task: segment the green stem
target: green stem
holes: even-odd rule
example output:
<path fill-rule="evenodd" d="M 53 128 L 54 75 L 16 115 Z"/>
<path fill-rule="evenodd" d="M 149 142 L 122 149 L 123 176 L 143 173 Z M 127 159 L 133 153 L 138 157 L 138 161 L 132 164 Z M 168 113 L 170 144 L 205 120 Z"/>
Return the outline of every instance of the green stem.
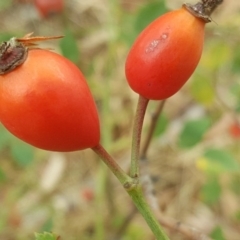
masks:
<path fill-rule="evenodd" d="M 169 239 L 160 225 L 157 219 L 153 214 L 152 211 L 149 206 L 145 200 L 140 186 L 137 186 L 134 188 L 127 192 L 131 197 L 135 205 L 141 214 L 144 218 L 156 238 L 156 240 L 169 240 Z"/>
<path fill-rule="evenodd" d="M 101 145 L 102 144 L 99 144 L 95 147 L 91 149 L 104 161 L 104 162 L 114 174 L 116 176 L 123 186 L 132 199 L 137 208 L 143 217 L 155 236 L 157 240 L 169 240 L 169 239 L 164 232 L 161 227 L 159 223 L 146 202 L 142 193 L 141 187 L 138 182 L 138 179 L 129 177 L 116 162 L 109 154 Z"/>
<path fill-rule="evenodd" d="M 134 121 L 133 129 L 132 142 L 132 150 L 131 161 L 130 176 L 137 179 L 139 175 L 139 157 L 140 147 L 141 135 L 143 123 L 144 118 L 146 110 L 149 100 L 139 95 L 139 98 L 136 113 Z"/>
<path fill-rule="evenodd" d="M 113 173 L 118 179 L 121 183 L 123 185 L 127 184 L 130 182 L 132 182 L 132 180 L 122 169 L 116 162 L 102 146 L 103 145 L 99 144 L 98 145 L 92 148 L 92 149 L 104 162 Z"/>
<path fill-rule="evenodd" d="M 160 102 L 155 112 L 153 113 L 147 136 L 142 148 L 142 152 L 140 158 L 142 159 L 146 159 L 147 152 L 155 130 L 157 125 L 158 119 L 159 119 L 161 114 L 166 101 L 167 100 L 164 100 Z"/>

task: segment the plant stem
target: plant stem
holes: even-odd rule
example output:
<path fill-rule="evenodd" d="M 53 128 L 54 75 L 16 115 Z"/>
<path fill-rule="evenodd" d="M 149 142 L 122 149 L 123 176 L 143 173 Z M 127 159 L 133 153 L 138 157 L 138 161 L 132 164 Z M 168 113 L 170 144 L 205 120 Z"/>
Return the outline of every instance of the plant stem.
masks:
<path fill-rule="evenodd" d="M 138 182 L 138 179 L 129 177 L 116 162 L 102 146 L 103 145 L 99 144 L 93 148 L 92 149 L 104 162 L 114 174 L 116 176 L 123 186 L 132 199 L 137 208 L 143 217 L 155 236 L 157 240 L 169 240 L 169 239 L 165 234 L 153 213 L 152 212 L 150 208 L 146 202 L 142 193 L 141 187 Z"/>
<path fill-rule="evenodd" d="M 166 101 L 167 100 L 162 100 L 164 101 L 161 101 L 156 110 L 153 114 L 152 117 L 151 123 L 149 129 L 148 134 L 145 141 L 142 149 L 141 158 L 144 159 L 146 158 L 147 153 L 152 137 L 157 124 L 159 118 L 161 114 Z"/>
<path fill-rule="evenodd" d="M 138 184 L 137 186 L 128 191 L 128 193 L 131 197 L 135 205 L 141 214 L 144 218 L 150 228 L 154 234 L 154 235 L 156 238 L 156 240 L 169 240 L 169 239 L 163 230 L 159 223 L 157 219 L 153 214 L 152 211 L 149 206 L 145 200 L 140 186 Z"/>
<path fill-rule="evenodd" d="M 133 128 L 132 143 L 132 150 L 131 161 L 130 176 L 133 178 L 137 179 L 139 175 L 139 157 L 140 147 L 141 135 L 143 123 L 144 118 L 146 110 L 149 100 L 139 95 L 138 103 L 135 117 L 134 122 Z"/>
<path fill-rule="evenodd" d="M 98 145 L 92 148 L 92 149 L 104 162 L 107 166 L 113 173 L 118 179 L 121 183 L 122 185 L 129 184 L 131 181 L 132 183 L 132 178 L 127 175 L 117 163 L 103 147 L 101 144 L 98 144 Z"/>

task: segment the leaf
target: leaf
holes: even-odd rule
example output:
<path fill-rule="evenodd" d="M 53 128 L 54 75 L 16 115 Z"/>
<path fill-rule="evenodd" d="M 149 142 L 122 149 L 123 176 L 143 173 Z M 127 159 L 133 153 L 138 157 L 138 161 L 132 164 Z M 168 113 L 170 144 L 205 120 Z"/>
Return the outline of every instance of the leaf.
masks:
<path fill-rule="evenodd" d="M 12 137 L 12 135 L 2 126 L 0 126 L 0 150 L 1 150 L 9 144 L 10 140 Z"/>
<path fill-rule="evenodd" d="M 230 88 L 231 93 L 237 98 L 240 98 L 240 82 L 233 82 L 231 87 Z"/>
<path fill-rule="evenodd" d="M 127 229 L 126 234 L 126 240 L 145 240 L 147 239 L 146 232 L 138 225 L 131 224 Z"/>
<path fill-rule="evenodd" d="M 9 39 L 13 37 L 13 36 L 14 35 L 8 32 L 3 32 L 5 33 L 1 33 L 0 38 L 0 42 L 11 40 Z"/>
<path fill-rule="evenodd" d="M 121 26 L 119 30 L 119 39 L 124 41 L 130 47 L 133 43 L 137 36 L 148 24 L 161 15 L 167 11 L 166 5 L 164 0 L 158 0 L 160 1 L 156 1 L 149 3 L 137 11 L 136 15 L 132 14 L 123 11 L 120 24 Z"/>
<path fill-rule="evenodd" d="M 203 199 L 207 204 L 212 205 L 216 203 L 220 198 L 221 194 L 221 187 L 217 178 L 218 177 L 212 176 L 211 175 L 208 179 L 207 183 L 205 183 L 202 187 L 201 191 L 201 195 Z"/>
<path fill-rule="evenodd" d="M 230 185 L 231 190 L 237 195 L 240 196 L 240 186 L 239 188 L 240 184 L 240 174 L 236 174 L 238 175 L 232 177 Z"/>
<path fill-rule="evenodd" d="M 239 222 L 240 222 L 240 210 L 238 211 L 237 211 L 235 215 L 235 219 Z"/>
<path fill-rule="evenodd" d="M 240 66 L 239 68 L 240 64 L 240 46 L 238 45 L 234 47 L 234 53 L 232 54 L 233 58 L 232 65 L 231 63 L 232 71 L 236 73 L 240 73 Z"/>
<path fill-rule="evenodd" d="M 42 233 L 35 233 L 35 240 L 60 240 L 60 237 L 55 235 L 55 234 L 50 233 L 46 232 Z"/>
<path fill-rule="evenodd" d="M 6 181 L 7 180 L 7 176 L 3 170 L 4 169 L 0 168 L 0 183 L 2 183 Z"/>
<path fill-rule="evenodd" d="M 212 232 L 210 235 L 210 236 L 212 239 L 221 240 L 226 240 L 226 238 L 225 238 L 221 227 L 219 226 L 217 226 Z"/>
<path fill-rule="evenodd" d="M 234 82 L 231 87 L 230 90 L 234 97 L 235 97 L 236 101 L 236 105 L 234 110 L 239 113 L 240 111 L 240 82 L 236 81 L 238 82 Z"/>
<path fill-rule="evenodd" d="M 209 70 L 210 72 L 214 72 L 220 68 L 222 68 L 224 64 L 225 62 L 225 64 L 231 61 L 232 58 L 231 49 L 229 46 L 222 41 L 217 42 L 219 41 L 213 40 L 215 41 L 209 41 L 207 47 L 206 45 L 205 54 L 203 54 L 201 61 L 201 66 L 206 70 L 204 71 Z"/>
<path fill-rule="evenodd" d="M 0 10 L 3 10 L 11 6 L 12 4 L 12 0 L 7 0 L 9 1 L 0 1 Z"/>
<path fill-rule="evenodd" d="M 214 173 L 231 172 L 235 172 L 240 170 L 239 165 L 238 163 L 233 157 L 230 153 L 224 150 L 218 149 L 208 149 L 204 154 L 204 159 L 205 159 L 207 164 L 206 171 Z"/>
<path fill-rule="evenodd" d="M 53 219 L 51 218 L 47 219 L 46 221 L 43 225 L 41 229 L 41 231 L 48 232 L 52 230 L 53 226 Z"/>
<path fill-rule="evenodd" d="M 161 115 L 158 121 L 155 129 L 154 134 L 155 138 L 157 136 L 159 136 L 164 133 L 165 130 L 167 129 L 168 123 L 169 122 L 168 119 L 165 114 L 161 114 Z"/>
<path fill-rule="evenodd" d="M 166 4 L 165 6 L 165 1 L 161 0 L 155 2 L 153 2 L 146 5 L 138 11 L 134 26 L 137 33 L 139 33 L 149 24 L 158 17 L 167 11 Z"/>
<path fill-rule="evenodd" d="M 134 28 L 133 29 L 134 16 L 132 14 L 124 13 L 123 11 L 123 18 L 122 16 L 121 26 L 122 26 L 119 30 L 118 38 L 122 41 L 126 43 L 129 48 L 133 43 L 137 35 Z"/>
<path fill-rule="evenodd" d="M 34 150 L 32 146 L 25 143 L 15 138 L 11 145 L 11 153 L 15 161 L 19 166 L 24 167 L 28 166 L 34 159 Z"/>
<path fill-rule="evenodd" d="M 201 73 L 202 74 L 195 74 L 193 79 L 192 79 L 190 87 L 191 93 L 196 100 L 197 101 L 202 104 L 206 106 L 208 106 L 212 104 L 215 98 L 215 93 L 210 81 L 209 80 L 209 76 L 205 75 Z"/>
<path fill-rule="evenodd" d="M 73 34 L 69 29 L 67 29 L 64 34 L 65 36 L 60 42 L 60 47 L 63 55 L 70 60 L 75 63 L 78 63 L 80 57 L 80 53 L 78 48 L 76 39 Z"/>
<path fill-rule="evenodd" d="M 185 124 L 180 134 L 179 139 L 179 146 L 183 148 L 189 148 L 195 145 L 201 141 L 205 132 L 209 129 L 210 125 L 210 119 L 206 118 L 201 118 L 203 119 L 195 120 L 191 120 L 185 123 Z"/>

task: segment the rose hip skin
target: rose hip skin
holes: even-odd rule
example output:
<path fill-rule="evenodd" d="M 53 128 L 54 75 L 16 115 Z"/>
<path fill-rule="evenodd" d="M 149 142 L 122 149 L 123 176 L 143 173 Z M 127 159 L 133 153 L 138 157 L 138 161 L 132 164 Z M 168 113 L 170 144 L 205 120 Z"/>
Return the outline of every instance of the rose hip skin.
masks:
<path fill-rule="evenodd" d="M 64 1 L 62 0 L 34 0 L 34 3 L 36 7 L 40 14 L 44 17 L 46 17 L 52 13 L 58 13 L 63 11 L 64 7 Z"/>
<path fill-rule="evenodd" d="M 12 133 L 19 138 L 28 143 L 39 148 L 55 151 L 74 151 L 96 146 L 99 142 L 100 137 L 99 120 L 96 107 L 93 99 L 84 77 L 80 71 L 75 65 L 65 58 L 55 53 L 45 50 L 37 49 L 29 50 L 26 61 L 21 65 L 9 73 L 0 76 L 0 119 L 3 125 Z"/>
<path fill-rule="evenodd" d="M 204 40 L 204 29 L 206 22 L 201 19 L 194 16 L 184 8 L 167 13 L 159 17 L 146 28 L 143 31 L 137 38 L 130 51 L 127 58 L 125 68 L 126 77 L 131 88 L 136 92 L 146 98 L 154 100 L 162 100 L 170 97 L 176 93 L 185 83 L 193 73 L 200 59 L 202 52 Z"/>

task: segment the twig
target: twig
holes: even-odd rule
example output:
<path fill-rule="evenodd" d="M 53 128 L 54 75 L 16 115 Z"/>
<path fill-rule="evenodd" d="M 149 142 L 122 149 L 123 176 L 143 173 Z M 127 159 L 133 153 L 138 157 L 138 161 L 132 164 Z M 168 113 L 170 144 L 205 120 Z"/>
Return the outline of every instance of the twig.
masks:
<path fill-rule="evenodd" d="M 167 100 L 162 100 L 164 101 L 161 101 L 156 110 L 153 114 L 152 117 L 149 129 L 148 134 L 145 141 L 142 149 L 141 158 L 145 159 L 147 154 L 148 149 L 153 135 L 155 129 L 159 118 L 161 114 L 166 101 Z"/>
<path fill-rule="evenodd" d="M 141 174 L 140 181 L 143 187 L 143 191 L 147 201 L 152 208 L 160 224 L 165 227 L 174 232 L 178 232 L 185 236 L 187 239 L 192 240 L 212 240 L 209 237 L 197 230 L 193 228 L 187 226 L 175 220 L 162 215 L 161 211 L 159 208 L 158 202 L 156 197 L 155 194 L 154 188 L 154 184 L 152 182 L 150 174 L 149 176 L 148 160 L 146 159 L 141 158 L 140 164 Z"/>
<path fill-rule="evenodd" d="M 138 101 L 136 113 L 134 121 L 132 139 L 132 148 L 131 161 L 130 176 L 133 178 L 137 179 L 139 176 L 139 161 L 140 145 L 142 129 L 143 122 L 146 110 L 149 100 L 139 95 L 139 99 Z"/>

